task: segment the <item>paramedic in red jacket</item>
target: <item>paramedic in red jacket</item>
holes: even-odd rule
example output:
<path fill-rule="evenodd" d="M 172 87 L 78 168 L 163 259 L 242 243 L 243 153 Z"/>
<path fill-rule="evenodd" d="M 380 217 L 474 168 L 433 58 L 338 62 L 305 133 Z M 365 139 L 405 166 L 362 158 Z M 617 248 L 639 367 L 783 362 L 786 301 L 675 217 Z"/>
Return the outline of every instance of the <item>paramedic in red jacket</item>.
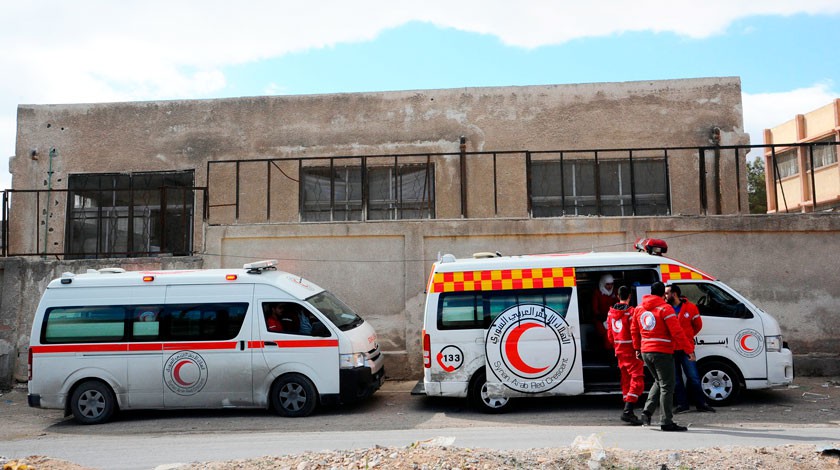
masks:
<path fill-rule="evenodd" d="M 687 428 L 674 423 L 672 406 L 675 383 L 675 370 L 673 353 L 675 349 L 682 349 L 694 360 L 694 344 L 687 342 L 675 312 L 665 301 L 665 285 L 659 281 L 651 285 L 651 294 L 645 295 L 640 306 L 636 308 L 634 320 L 631 324 L 631 332 L 634 350 L 638 351 L 655 380 L 649 392 L 641 418 L 644 424 L 650 424 L 651 416 L 661 404 L 660 426 L 662 431 L 686 431 Z"/>
<path fill-rule="evenodd" d="M 676 348 L 674 355 L 675 363 L 675 415 L 689 410 L 689 397 L 695 405 L 698 412 L 716 412 L 707 402 L 705 395 L 702 390 L 696 361 L 690 359 L 685 351 Z M 674 284 L 666 287 L 666 299 L 675 311 L 687 340 L 694 345 L 696 336 L 702 328 L 702 320 L 697 306 L 683 297 L 679 285 Z M 683 373 L 686 378 L 686 384 L 683 383 Z"/>
<path fill-rule="evenodd" d="M 621 375 L 621 384 L 623 399 L 625 403 L 624 410 L 621 416 L 621 420 L 632 425 L 641 425 L 642 423 L 633 411 L 636 404 L 644 390 L 644 377 L 643 362 L 636 355 L 633 347 L 630 329 L 630 324 L 633 318 L 634 309 L 630 305 L 630 288 L 622 285 L 618 290 L 619 302 L 610 309 L 607 321 L 607 335 L 614 348 Z"/>

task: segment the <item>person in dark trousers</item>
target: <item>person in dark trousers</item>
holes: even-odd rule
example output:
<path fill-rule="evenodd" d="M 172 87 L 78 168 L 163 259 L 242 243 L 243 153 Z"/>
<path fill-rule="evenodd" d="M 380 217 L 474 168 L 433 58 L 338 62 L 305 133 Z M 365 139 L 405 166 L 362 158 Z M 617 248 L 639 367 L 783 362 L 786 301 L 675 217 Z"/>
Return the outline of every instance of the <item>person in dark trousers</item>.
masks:
<path fill-rule="evenodd" d="M 657 281 L 651 285 L 651 294 L 645 295 L 640 306 L 635 309 L 635 317 L 631 324 L 631 333 L 634 350 L 640 355 L 654 379 L 641 418 L 643 424 L 649 425 L 653 414 L 661 404 L 660 427 L 662 431 L 687 431 L 686 427 L 676 424 L 673 420 L 673 397 L 675 382 L 674 349 L 681 349 L 689 353 L 692 360 L 694 360 L 694 343 L 688 344 L 674 310 L 664 301 L 665 287 L 663 283 Z"/>
<path fill-rule="evenodd" d="M 689 397 L 695 404 L 697 411 L 702 412 L 716 412 L 707 402 L 705 395 L 702 390 L 696 361 L 689 359 L 689 355 L 685 351 L 676 349 L 674 353 L 675 367 L 675 414 L 684 412 L 689 410 Z M 702 320 L 697 306 L 683 297 L 679 285 L 674 284 L 666 287 L 666 299 L 672 307 L 680 320 L 680 324 L 686 336 L 686 340 L 694 344 L 696 336 L 702 328 Z M 683 380 L 684 373 L 686 380 L 685 386 Z"/>
<path fill-rule="evenodd" d="M 632 425 L 641 425 L 642 421 L 634 414 L 634 408 L 644 390 L 644 363 L 636 356 L 630 332 L 634 309 L 630 305 L 630 297 L 631 291 L 628 286 L 621 286 L 618 290 L 618 303 L 611 307 L 607 320 L 607 335 L 614 348 L 621 375 L 622 396 L 625 404 L 620 419 Z"/>

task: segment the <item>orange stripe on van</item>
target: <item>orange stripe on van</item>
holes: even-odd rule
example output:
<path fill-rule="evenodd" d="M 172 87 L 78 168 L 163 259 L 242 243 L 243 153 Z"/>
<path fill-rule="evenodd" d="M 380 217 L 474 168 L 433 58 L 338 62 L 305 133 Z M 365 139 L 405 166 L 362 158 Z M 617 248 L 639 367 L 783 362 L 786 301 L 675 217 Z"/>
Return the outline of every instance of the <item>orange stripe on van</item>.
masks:
<path fill-rule="evenodd" d="M 299 340 L 282 340 L 268 343 L 273 343 L 279 348 L 301 348 L 324 347 L 338 347 L 338 340 L 334 339 L 313 340 L 305 339 Z M 262 349 L 266 347 L 266 341 L 248 341 L 248 348 L 253 349 Z M 274 344 L 268 347 L 275 347 Z"/>
<path fill-rule="evenodd" d="M 692 269 L 677 265 L 669 264 L 661 264 L 660 267 L 662 282 L 667 283 L 673 280 L 713 280 L 713 278 L 701 272 Z"/>
<path fill-rule="evenodd" d="M 29 349 L 34 353 L 38 354 L 43 353 L 65 353 L 88 352 L 128 352 L 128 344 L 122 343 L 124 344 L 73 344 L 51 345 L 33 346 Z"/>
<path fill-rule="evenodd" d="M 437 293 L 444 292 L 485 291 L 551 288 L 556 287 L 572 287 L 576 286 L 575 269 L 571 267 L 563 268 L 544 268 L 493 270 L 435 273 L 431 285 L 431 292 Z"/>
<path fill-rule="evenodd" d="M 238 341 L 225 341 L 223 342 L 203 342 L 163 343 L 159 342 L 139 343 L 77 344 L 43 345 L 31 347 L 32 352 L 37 354 L 46 353 L 54 353 L 119 352 L 165 351 L 182 350 L 225 350 L 236 349 L 238 345 Z"/>

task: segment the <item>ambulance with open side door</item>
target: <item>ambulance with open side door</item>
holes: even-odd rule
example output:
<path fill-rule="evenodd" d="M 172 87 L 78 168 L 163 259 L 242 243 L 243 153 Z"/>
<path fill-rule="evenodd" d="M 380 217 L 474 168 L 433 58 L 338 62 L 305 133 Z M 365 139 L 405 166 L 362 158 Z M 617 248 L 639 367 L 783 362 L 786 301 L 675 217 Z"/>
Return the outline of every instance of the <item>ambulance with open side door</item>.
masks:
<path fill-rule="evenodd" d="M 624 284 L 632 288 L 632 305 L 637 305 L 655 281 L 680 285 L 683 295 L 698 306 L 704 325 L 696 339 L 696 352 L 703 390 L 712 404 L 730 404 L 743 388 L 756 389 L 790 384 L 793 379 L 792 353 L 782 339 L 779 322 L 722 282 L 682 262 L 648 253 L 619 252 L 558 255 L 510 256 L 482 253 L 467 259 L 457 259 L 449 253 L 433 264 L 428 284 L 422 338 L 425 376 L 412 393 L 433 396 L 466 397 L 483 412 L 500 412 L 509 406 L 511 398 L 520 397 L 609 393 L 620 393 L 620 374 L 613 352 L 598 335 L 594 322 L 592 299 L 602 275 L 611 274 L 617 287 Z"/>
<path fill-rule="evenodd" d="M 49 283 L 37 309 L 33 323 L 29 353 L 29 406 L 62 409 L 84 425 L 108 421 L 117 410 L 193 408 L 272 408 L 280 415 L 293 417 L 309 415 L 319 403 L 351 402 L 372 395 L 384 381 L 383 361 L 374 329 L 331 293 L 301 277 L 277 270 L 275 260 L 247 264 L 241 269 L 129 272 L 119 269 L 88 270 L 86 274 L 67 273 Z"/>

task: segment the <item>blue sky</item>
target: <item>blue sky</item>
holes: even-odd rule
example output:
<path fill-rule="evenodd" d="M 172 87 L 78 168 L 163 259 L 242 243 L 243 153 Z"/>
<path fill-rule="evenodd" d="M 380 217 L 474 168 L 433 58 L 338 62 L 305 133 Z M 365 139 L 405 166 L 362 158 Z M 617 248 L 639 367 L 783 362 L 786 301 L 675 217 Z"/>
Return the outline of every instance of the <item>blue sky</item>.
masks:
<path fill-rule="evenodd" d="M 219 0 L 192 1 L 22 0 L 0 6 L 0 153 L 2 160 L 15 153 L 16 105 L 37 104 L 130 101 L 495 86 L 605 82 L 739 75 L 742 81 L 745 128 L 755 144 L 761 143 L 762 130 L 840 98 L 840 66 L 835 49 L 840 42 L 840 0 L 707 0 L 703 2 L 599 0 L 582 5 L 565 1 L 525 0 L 516 3 L 497 0 L 448 2 L 432 0 L 415 4 L 379 0 L 287 2 L 283 1 L 247 1 L 236 4 Z M 0 188 L 11 187 L 6 163 L 0 166 Z"/>

